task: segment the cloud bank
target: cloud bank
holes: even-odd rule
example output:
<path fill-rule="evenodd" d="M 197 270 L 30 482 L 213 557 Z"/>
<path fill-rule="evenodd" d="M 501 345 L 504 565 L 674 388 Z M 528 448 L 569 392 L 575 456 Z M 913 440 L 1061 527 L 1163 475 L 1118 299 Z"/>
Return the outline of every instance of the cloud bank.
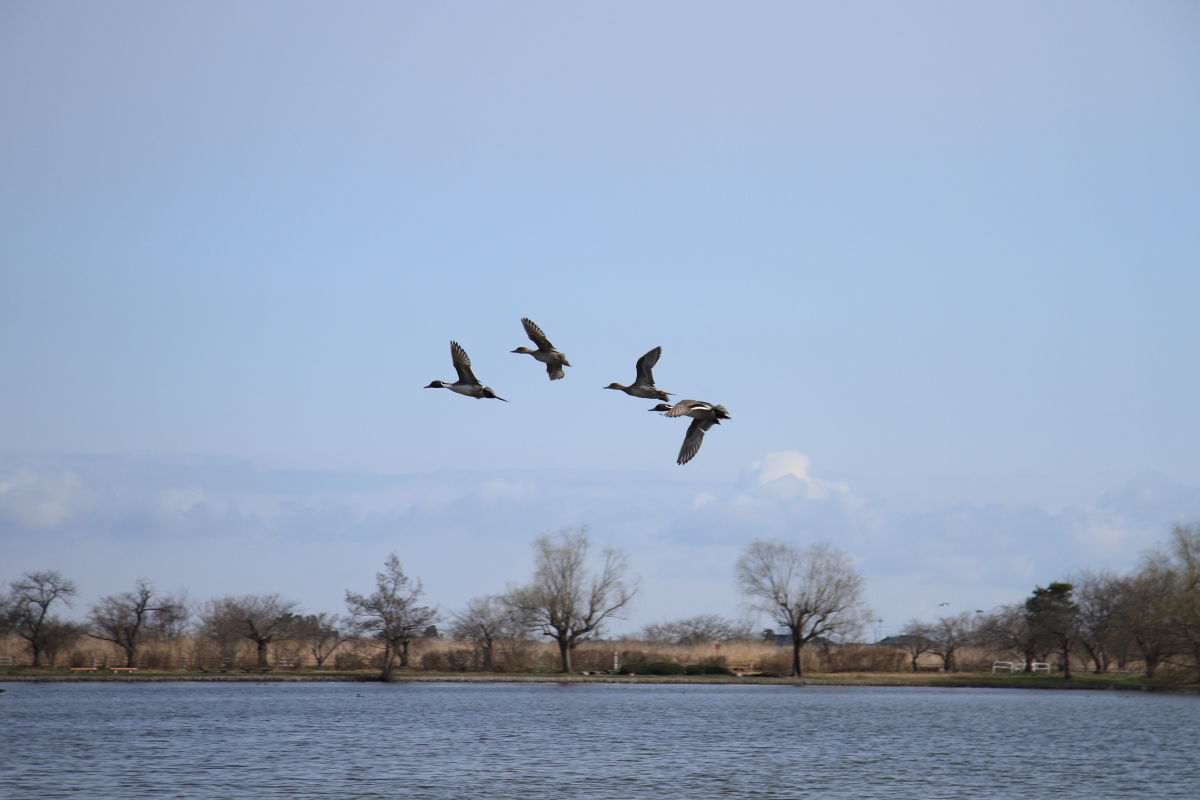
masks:
<path fill-rule="evenodd" d="M 80 608 L 146 577 L 165 589 L 186 589 L 195 600 L 227 593 L 278 592 L 311 610 L 342 611 L 345 589 L 364 590 L 388 553 L 395 552 L 427 588 L 429 601 L 451 611 L 477 595 L 502 590 L 529 577 L 533 538 L 565 527 L 587 525 L 595 543 L 624 549 L 643 588 L 632 616 L 617 629 L 631 631 L 649 622 L 707 613 L 737 616 L 741 611 L 732 567 L 747 542 L 778 538 L 803 545 L 826 540 L 853 555 L 864 574 L 880 632 L 894 631 L 910 618 L 935 618 L 943 601 L 956 611 L 1019 601 L 1032 589 L 1082 568 L 1130 569 L 1142 552 L 1200 507 L 1200 490 L 1153 474 L 1139 475 L 1087 506 L 1053 510 L 1001 504 L 959 504 L 914 511 L 894 509 L 843 481 L 824 478 L 805 453 L 783 450 L 758 457 L 731 483 L 693 481 L 677 473 L 634 474 L 604 471 L 470 471 L 391 475 L 361 472 L 272 470 L 233 460 L 121 456 L 0 459 L 0 544 L 5 552 L 0 581 L 11 581 L 30 569 L 58 569 L 81 585 Z"/>

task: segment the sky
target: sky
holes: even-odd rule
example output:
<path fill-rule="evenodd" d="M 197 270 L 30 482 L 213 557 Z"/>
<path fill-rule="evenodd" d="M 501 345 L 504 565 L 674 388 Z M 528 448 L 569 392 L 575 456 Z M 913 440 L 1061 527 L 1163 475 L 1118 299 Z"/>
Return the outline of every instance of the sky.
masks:
<path fill-rule="evenodd" d="M 1182 0 L 1021 2 L 479 3 L 354 2 L 75 3 L 13 0 L 0 8 L 0 585 L 33 570 L 57 569 L 80 587 L 71 615 L 143 578 L 199 602 L 226 594 L 277 593 L 308 611 L 345 612 L 345 590 L 366 591 L 392 551 L 447 618 L 470 600 L 529 580 L 536 537 L 586 525 L 593 545 L 623 550 L 641 587 L 617 634 L 702 613 L 749 619 L 733 575 L 738 554 L 754 539 L 831 543 L 850 554 L 864 576 L 876 634 L 896 633 L 907 621 L 1020 601 L 1035 588 L 1083 569 L 1129 570 L 1177 524 L 1200 519 L 1200 441 L 1196 309 L 1200 277 L 1200 7 Z M 687 422 L 646 412 L 654 404 L 600 387 L 632 381 L 636 358 L 658 345 L 657 385 L 679 397 L 723 403 L 733 418 L 710 431 L 692 463 L 674 463 Z M 449 341 L 464 345 L 480 378 L 509 403 L 422 388 L 453 377 Z M 534 319 L 573 364 L 559 382 L 522 354 L 524 316 Z"/>

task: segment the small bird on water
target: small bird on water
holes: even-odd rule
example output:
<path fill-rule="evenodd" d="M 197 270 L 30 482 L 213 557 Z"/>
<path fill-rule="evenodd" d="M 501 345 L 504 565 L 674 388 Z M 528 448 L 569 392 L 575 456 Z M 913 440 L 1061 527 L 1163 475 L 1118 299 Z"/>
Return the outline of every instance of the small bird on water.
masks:
<path fill-rule="evenodd" d="M 657 364 L 663 349 L 659 346 L 654 348 L 642 356 L 636 363 L 636 375 L 634 383 L 628 386 L 614 382 L 603 388 L 619 390 L 631 396 L 650 399 L 668 400 L 670 393 L 655 388 L 652 368 Z"/>
<path fill-rule="evenodd" d="M 721 419 L 732 419 L 724 406 L 697 400 L 685 399 L 671 405 L 661 403 L 648 410 L 662 412 L 665 417 L 689 416 L 692 420 L 687 430 L 677 460 L 679 466 L 687 463 L 698 453 L 705 434 L 713 425 L 720 424 Z"/>
<path fill-rule="evenodd" d="M 531 355 L 538 361 L 545 364 L 550 380 L 563 379 L 564 373 L 563 366 L 572 366 L 565 355 L 557 350 L 539 326 L 527 317 L 523 317 L 521 321 L 528 337 L 537 345 L 536 351 L 524 346 L 520 346 L 510 352 Z"/>
<path fill-rule="evenodd" d="M 460 394 L 478 399 L 487 398 L 508 401 L 496 395 L 490 387 L 481 384 L 472 371 L 469 357 L 464 349 L 455 341 L 451 341 L 450 345 L 452 360 L 459 379 L 451 384 L 436 379 L 424 388 L 444 388 Z"/>

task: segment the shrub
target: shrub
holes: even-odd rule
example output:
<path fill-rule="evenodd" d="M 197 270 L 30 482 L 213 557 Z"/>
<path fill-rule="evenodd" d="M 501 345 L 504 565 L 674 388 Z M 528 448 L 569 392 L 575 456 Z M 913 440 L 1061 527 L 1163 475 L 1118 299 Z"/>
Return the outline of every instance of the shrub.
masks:
<path fill-rule="evenodd" d="M 362 670 L 367 668 L 367 662 L 361 655 L 351 652 L 337 652 L 334 657 L 334 668 L 338 670 Z"/>
<path fill-rule="evenodd" d="M 784 675 L 789 675 L 791 666 L 791 651 L 778 651 L 760 660 L 759 667 L 760 673 L 780 673 Z M 802 666 L 807 670 L 813 669 L 814 656 L 808 652 L 802 652 Z"/>
<path fill-rule="evenodd" d="M 685 667 L 685 672 L 689 675 L 732 675 L 733 673 L 724 666 L 712 664 L 692 664 Z"/>
<path fill-rule="evenodd" d="M 903 671 L 908 655 L 899 649 L 866 645 L 844 645 L 842 646 L 829 648 L 825 654 L 826 669 L 832 672 L 898 672 Z"/>
<path fill-rule="evenodd" d="M 79 667 L 92 666 L 93 658 L 91 654 L 79 649 L 75 649 L 69 652 L 66 662 L 69 667 Z M 56 666 L 56 659 L 51 659 L 49 663 Z"/>
<path fill-rule="evenodd" d="M 572 656 L 572 664 L 574 669 L 582 671 L 592 671 L 599 672 L 613 669 L 613 650 L 612 646 L 595 645 L 589 646 L 585 645 L 576 649 Z"/>
<path fill-rule="evenodd" d="M 476 654 L 471 648 L 463 647 L 451 648 L 440 651 L 433 651 L 425 653 L 420 660 L 420 667 L 425 670 L 446 672 L 451 671 L 469 671 L 477 669 Z"/>
<path fill-rule="evenodd" d="M 620 670 L 620 674 L 653 675 L 679 675 L 684 674 L 685 670 L 684 666 L 669 662 L 634 662 L 624 665 Z"/>

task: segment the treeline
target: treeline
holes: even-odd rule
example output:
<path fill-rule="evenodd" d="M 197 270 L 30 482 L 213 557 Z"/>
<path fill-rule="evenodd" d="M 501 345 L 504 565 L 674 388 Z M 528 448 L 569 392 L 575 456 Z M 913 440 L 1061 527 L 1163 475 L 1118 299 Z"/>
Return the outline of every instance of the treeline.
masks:
<path fill-rule="evenodd" d="M 535 540 L 533 572 L 529 582 L 503 593 L 476 597 L 455 613 L 445 613 L 425 602 L 421 581 L 406 574 L 398 557 L 391 554 L 368 592 L 345 591 L 346 613 L 303 613 L 298 604 L 273 593 L 226 596 L 194 604 L 143 579 L 128 591 L 103 597 L 90 606 L 82 623 L 62 618 L 55 611 L 78 596 L 74 583 L 55 571 L 30 572 L 8 585 L 0 601 L 0 657 L 22 648 L 30 664 L 85 666 L 86 654 L 101 646 L 125 666 L 223 669 L 238 666 L 269 668 L 275 665 L 375 669 L 387 680 L 395 669 L 416 666 L 436 670 L 520 671 L 556 667 L 562 671 L 611 669 L 619 658 L 743 666 L 798 676 L 808 669 L 891 671 L 936 657 L 946 671 L 984 666 L 983 656 L 1011 659 L 1028 670 L 1053 658 L 1069 678 L 1074 663 L 1098 672 L 1139 667 L 1152 677 L 1164 667 L 1197 673 L 1200 662 L 1200 526 L 1176 526 L 1166 546 L 1152 551 L 1128 574 L 1086 572 L 1037 588 L 1023 602 L 907 624 L 902 634 L 871 646 L 855 644 L 873 616 L 863 603 L 863 580 L 848 555 L 825 543 L 803 548 L 782 541 L 757 541 L 748 545 L 734 568 L 739 587 L 749 603 L 772 618 L 781 631 L 756 632 L 749 624 L 710 614 L 646 626 L 632 642 L 599 644 L 609 624 L 628 609 L 638 590 L 623 553 L 610 548 L 594 551 L 586 529 L 570 529 Z"/>
<path fill-rule="evenodd" d="M 980 610 L 945 616 L 933 621 L 912 620 L 891 643 L 908 651 L 915 669 L 918 658 L 927 652 L 940 657 L 944 670 L 956 670 L 958 654 L 966 647 L 983 647 L 1009 655 L 1020 669 L 1032 672 L 1035 664 L 1052 662 L 1069 679 L 1077 666 L 1102 675 L 1114 669 L 1140 668 L 1151 678 L 1167 667 L 1200 680 L 1200 524 L 1175 526 L 1166 545 L 1148 552 L 1137 567 L 1126 573 L 1082 571 L 1048 585 L 1036 587 L 1027 599 L 987 612 Z"/>
<path fill-rule="evenodd" d="M 534 573 L 528 583 L 505 593 L 474 598 L 461 611 L 447 615 L 425 602 L 421 581 L 406 574 L 396 554 L 389 556 L 369 592 L 345 591 L 346 614 L 304 614 L 297 603 L 275 594 L 224 596 L 192 606 L 182 595 L 160 592 L 149 580 L 140 580 L 132 590 L 101 598 L 88 609 L 85 622 L 70 621 L 54 613 L 60 605 L 69 605 L 79 592 L 73 582 L 54 570 L 28 572 L 8 587 L 0 603 L 0 636 L 23 643 L 32 666 L 56 665 L 62 655 L 71 653 L 83 639 L 108 643 L 120 652 L 125 667 L 147 664 L 147 651 L 173 651 L 173 659 L 195 667 L 218 669 L 244 660 L 242 649 L 251 645 L 253 666 L 269 668 L 272 653 L 285 644 L 303 646 L 303 660 L 321 667 L 343 646 L 354 650 L 364 643 L 378 650 L 375 661 L 386 681 L 394 669 L 409 667 L 413 642 L 439 636 L 437 625 L 448 623 L 450 635 L 471 645 L 483 670 L 497 669 L 504 654 L 513 654 L 539 634 L 555 643 L 562 672 L 572 671 L 572 656 L 578 645 L 601 636 L 609 623 L 627 609 L 637 591 L 624 555 L 611 547 L 594 553 L 586 529 L 570 529 L 534 541 Z"/>

